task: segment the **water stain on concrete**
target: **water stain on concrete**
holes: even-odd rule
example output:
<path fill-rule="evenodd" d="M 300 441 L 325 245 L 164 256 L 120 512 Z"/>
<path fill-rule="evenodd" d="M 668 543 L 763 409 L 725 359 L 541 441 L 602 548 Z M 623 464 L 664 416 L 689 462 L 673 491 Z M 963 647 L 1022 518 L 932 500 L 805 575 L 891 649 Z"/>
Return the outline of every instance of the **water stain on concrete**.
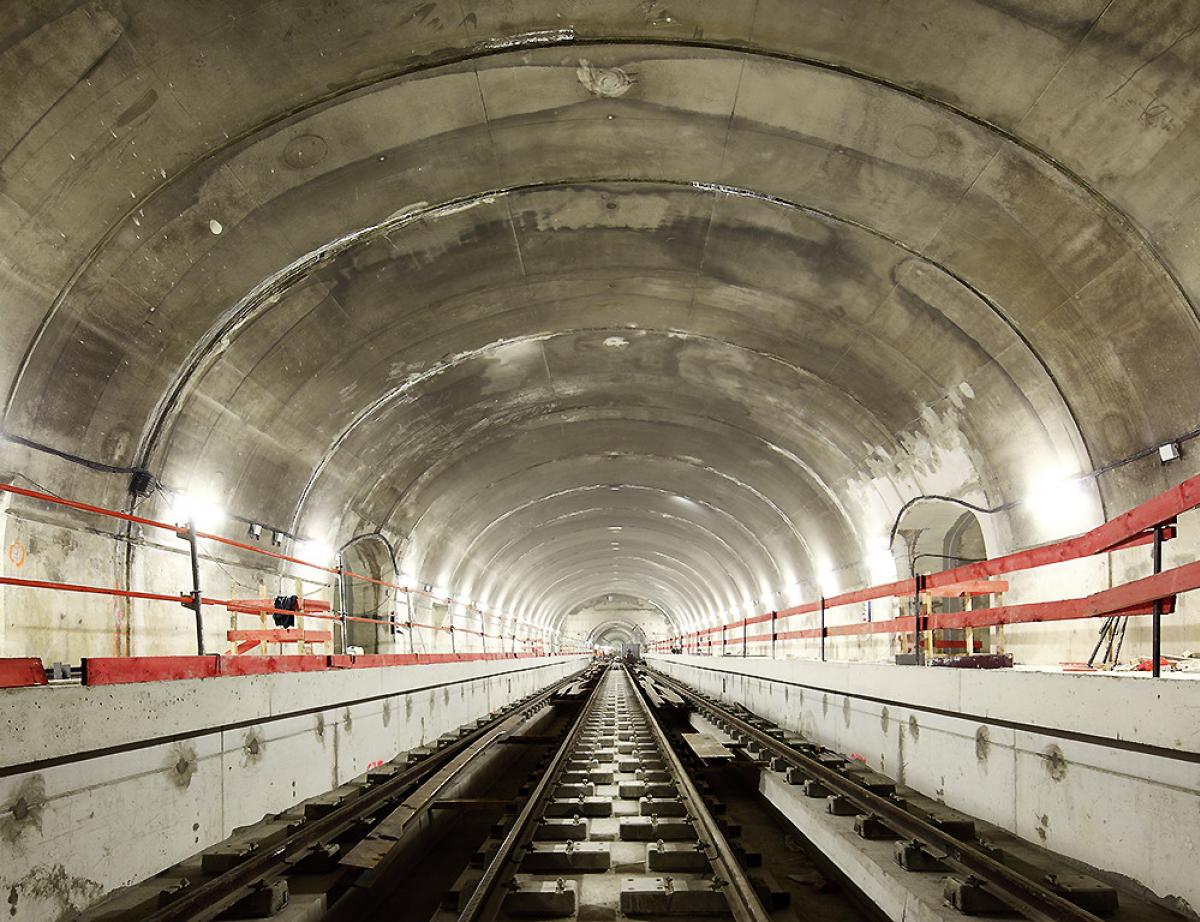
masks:
<path fill-rule="evenodd" d="M 391 699 L 385 699 L 382 708 L 382 720 L 385 728 L 390 725 L 392 714 L 392 708 Z"/>
<path fill-rule="evenodd" d="M 243 758 L 243 766 L 256 764 L 262 760 L 266 747 L 266 741 L 257 729 L 252 728 L 245 735 L 242 746 Z"/>
<path fill-rule="evenodd" d="M 1042 842 L 1047 841 L 1047 831 L 1050 824 L 1050 820 L 1047 814 L 1043 814 L 1038 818 L 1039 822 L 1035 829 L 1036 832 Z"/>
<path fill-rule="evenodd" d="M 326 724 L 324 713 L 321 712 L 316 715 L 316 720 L 315 733 L 318 739 L 324 741 Z"/>
<path fill-rule="evenodd" d="M 103 886 L 94 880 L 68 875 L 63 864 L 34 867 L 11 887 L 8 896 L 11 916 L 15 916 L 21 897 L 55 905 L 59 911 L 57 919 L 71 918 L 96 900 L 103 892 Z"/>
<path fill-rule="evenodd" d="M 347 733 L 352 732 L 353 724 L 353 720 L 351 712 L 349 708 L 345 708 L 342 724 L 343 728 Z"/>
<path fill-rule="evenodd" d="M 822 695 L 822 708 L 823 716 L 827 717 L 829 709 L 829 701 L 828 694 L 826 693 Z"/>
<path fill-rule="evenodd" d="M 986 725 L 981 725 L 977 730 L 975 736 L 975 755 L 977 760 L 981 763 L 986 763 L 990 750 L 990 738 L 988 729 Z"/>
<path fill-rule="evenodd" d="M 886 735 L 888 731 L 890 723 L 890 712 L 888 707 L 884 706 L 881 711 L 880 719 L 882 732 Z"/>
<path fill-rule="evenodd" d="M 1050 744 L 1043 753 L 1043 763 L 1051 779 L 1060 783 L 1067 775 L 1068 764 L 1061 749 L 1055 744 Z"/>
<path fill-rule="evenodd" d="M 167 776 L 174 785 L 181 790 L 186 790 L 190 785 L 192 778 L 198 767 L 198 757 L 194 746 L 187 742 L 177 742 L 169 749 L 168 758 Z"/>
<path fill-rule="evenodd" d="M 850 698 L 846 696 L 843 701 L 843 717 L 845 725 L 849 727 L 851 723 L 851 719 L 852 715 Z"/>
<path fill-rule="evenodd" d="M 909 733 L 915 743 L 919 738 L 920 732 L 920 726 L 915 716 L 916 715 L 910 715 L 908 722 Z"/>
<path fill-rule="evenodd" d="M 42 826 L 42 818 L 46 797 L 45 780 L 40 774 L 33 774 L 22 782 L 14 793 L 0 809 L 0 839 L 8 843 L 16 843 L 27 830 L 35 829 L 40 833 Z"/>

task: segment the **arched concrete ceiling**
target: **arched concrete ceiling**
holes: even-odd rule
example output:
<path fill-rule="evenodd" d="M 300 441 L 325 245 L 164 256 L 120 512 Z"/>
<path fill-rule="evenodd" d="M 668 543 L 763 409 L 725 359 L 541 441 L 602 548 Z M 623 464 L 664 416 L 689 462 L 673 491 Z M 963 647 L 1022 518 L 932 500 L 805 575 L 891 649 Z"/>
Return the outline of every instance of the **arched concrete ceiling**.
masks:
<path fill-rule="evenodd" d="M 332 542 L 376 528 L 398 542 L 404 570 L 490 606 L 554 624 L 583 600 L 611 591 L 646 598 L 684 625 L 814 592 L 818 574 L 838 566 L 865 580 L 898 507 L 916 493 L 952 493 L 992 505 L 1021 498 L 1040 478 L 1095 469 L 1196 426 L 1199 170 L 1200 5 L 1098 0 L 1046 3 L 733 0 L 677 5 L 655 0 L 277 3 L 98 0 L 8 4 L 0 14 L 0 82 L 11 105 L 0 136 L 0 254 L 6 430 L 114 465 L 146 465 L 173 487 L 218 491 L 230 508 Z M 1142 463 L 1098 478 L 1087 518 L 1144 497 L 1177 474 Z M 121 504 L 126 485 L 9 449 L 14 466 L 89 499 Z M 1044 527 L 1022 506 L 989 527 L 1001 546 L 1045 539 Z"/>

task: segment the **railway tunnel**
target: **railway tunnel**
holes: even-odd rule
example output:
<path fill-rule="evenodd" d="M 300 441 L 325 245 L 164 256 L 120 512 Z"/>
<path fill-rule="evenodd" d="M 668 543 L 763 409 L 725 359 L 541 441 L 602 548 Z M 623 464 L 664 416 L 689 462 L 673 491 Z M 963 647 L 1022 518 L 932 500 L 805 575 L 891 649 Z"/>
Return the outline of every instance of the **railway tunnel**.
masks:
<path fill-rule="evenodd" d="M 1195 919 L 1200 911 L 1200 514 L 1200 3 L 1123 0 L 323 0 L 14 0 L 0 5 L 0 546 L 0 898 L 15 922 L 132 919 L 774 919 Z"/>

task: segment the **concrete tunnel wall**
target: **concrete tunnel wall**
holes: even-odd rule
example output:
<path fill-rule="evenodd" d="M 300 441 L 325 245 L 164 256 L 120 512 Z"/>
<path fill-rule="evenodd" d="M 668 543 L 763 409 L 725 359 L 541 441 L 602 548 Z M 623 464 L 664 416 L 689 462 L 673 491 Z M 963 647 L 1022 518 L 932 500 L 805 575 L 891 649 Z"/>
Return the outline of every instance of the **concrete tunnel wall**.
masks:
<path fill-rule="evenodd" d="M 1094 0 L 1042 3 L 732 0 L 680 8 L 622 0 L 447 4 L 295 1 L 267 6 L 128 0 L 7 4 L 0 16 L 0 83 L 10 104 L 0 136 L 0 381 L 6 385 L 4 431 L 102 464 L 149 469 L 167 485 L 335 547 L 364 532 L 387 538 L 401 572 L 483 605 L 494 625 L 515 616 L 553 630 L 575 606 L 611 591 L 653 602 L 680 631 L 908 570 L 904 540 L 887 549 L 888 527 L 906 499 L 936 492 L 1007 510 L 982 520 L 989 555 L 1076 533 L 1200 470 L 1190 440 L 1180 461 L 1162 466 L 1152 449 L 1197 428 L 1197 320 L 1198 4 Z M 172 592 L 189 588 L 174 542 L 19 500 L 6 503 L 4 574 Z M 190 652 L 188 625 L 168 606 L 6 589 L 0 652 L 72 660 L 86 654 Z M 127 476 L 100 473 L 5 441 L 0 474 L 93 502 L 167 516 L 164 494 L 130 503 Z M 1055 663 L 1087 650 L 1096 625 L 1014 628 L 1009 642 L 1025 662 Z M 238 555 L 204 565 L 206 586 L 288 588 L 292 576 Z M 1014 589 L 1018 599 L 1081 594 L 1113 583 L 1118 567 L 1104 562 Z M 1167 622 L 1168 650 L 1196 646 L 1198 613 L 1190 598 Z M 1024 500 L 1061 476 L 1089 475 L 1051 504 Z M 873 659 L 888 652 L 872 645 L 844 655 Z"/>
<path fill-rule="evenodd" d="M 500 661 L 255 676 L 92 687 L 61 687 L 0 690 L 0 729 L 6 742 L 0 749 L 0 888 L 10 920 L 36 922 L 69 917 L 115 888 L 144 879 L 228 837 L 233 830 L 332 789 L 375 766 L 583 667 L 579 656 L 537 660 Z"/>
<path fill-rule="evenodd" d="M 823 663 L 686 656 L 653 656 L 650 664 L 699 690 L 745 707 L 838 752 L 861 755 L 869 766 L 922 793 L 1110 875 L 1135 881 L 1168 905 L 1194 918 L 1200 908 L 1200 883 L 1194 874 L 1200 829 L 1200 704 L 1193 682 L 1150 683 L 1133 676 L 938 669 L 915 671 L 882 664 Z"/>

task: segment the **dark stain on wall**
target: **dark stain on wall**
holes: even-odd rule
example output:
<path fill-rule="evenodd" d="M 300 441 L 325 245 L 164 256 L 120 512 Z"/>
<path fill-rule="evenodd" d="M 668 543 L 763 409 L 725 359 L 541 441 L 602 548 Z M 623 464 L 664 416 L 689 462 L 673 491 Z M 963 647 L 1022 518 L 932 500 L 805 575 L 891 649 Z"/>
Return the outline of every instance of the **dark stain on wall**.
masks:
<path fill-rule="evenodd" d="M 347 733 L 352 732 L 353 724 L 353 718 L 350 710 L 347 706 L 345 710 L 342 722 L 342 726 Z"/>
<path fill-rule="evenodd" d="M 389 697 L 388 699 L 384 699 L 382 707 L 382 720 L 385 728 L 390 725 L 392 714 L 392 705 L 391 700 Z"/>
<path fill-rule="evenodd" d="M 323 712 L 319 712 L 316 716 L 315 735 L 316 733 L 317 738 L 323 741 L 325 736 L 326 720 Z"/>
<path fill-rule="evenodd" d="M 243 756 L 243 766 L 253 765 L 261 761 L 264 755 L 266 747 L 266 742 L 257 728 L 251 728 L 245 735 L 242 746 Z"/>
<path fill-rule="evenodd" d="M 1056 744 L 1052 744 L 1047 747 L 1042 756 L 1045 769 L 1053 781 L 1060 782 L 1067 776 L 1068 764 L 1061 749 Z"/>
<path fill-rule="evenodd" d="M 881 711 L 880 720 L 882 732 L 887 735 L 890 723 L 890 712 L 888 707 L 884 706 Z"/>
<path fill-rule="evenodd" d="M 977 761 L 981 763 L 986 763 L 990 750 L 990 738 L 988 729 L 986 725 L 981 725 L 977 730 L 975 736 L 975 753 Z"/>
<path fill-rule="evenodd" d="M 916 715 L 910 715 L 908 722 L 909 733 L 915 743 L 919 739 L 920 731 L 920 726 L 915 716 Z"/>
<path fill-rule="evenodd" d="M 174 785 L 181 790 L 186 790 L 190 785 L 192 778 L 198 767 L 198 758 L 194 745 L 185 741 L 176 743 L 169 748 L 168 755 L 167 776 Z"/>
<path fill-rule="evenodd" d="M 0 810 L 0 839 L 8 843 L 16 843 L 28 829 L 35 829 L 41 831 L 42 816 L 46 799 L 45 780 L 40 774 L 33 774 L 23 781 Z"/>
<path fill-rule="evenodd" d="M 849 727 L 851 723 L 852 714 L 851 703 L 849 696 L 845 696 L 843 702 L 843 717 L 845 725 Z"/>
<path fill-rule="evenodd" d="M 36 899 L 40 902 L 55 904 L 59 910 L 57 920 L 75 918 L 79 911 L 95 901 L 103 892 L 103 886 L 94 880 L 68 875 L 63 864 L 57 864 L 49 867 L 43 866 L 34 867 L 11 887 L 8 896 L 10 916 L 15 916 L 21 897 Z"/>
<path fill-rule="evenodd" d="M 1042 842 L 1047 841 L 1047 830 L 1050 824 L 1050 820 L 1047 814 L 1042 814 L 1038 819 L 1038 824 L 1035 828 L 1037 834 Z"/>

